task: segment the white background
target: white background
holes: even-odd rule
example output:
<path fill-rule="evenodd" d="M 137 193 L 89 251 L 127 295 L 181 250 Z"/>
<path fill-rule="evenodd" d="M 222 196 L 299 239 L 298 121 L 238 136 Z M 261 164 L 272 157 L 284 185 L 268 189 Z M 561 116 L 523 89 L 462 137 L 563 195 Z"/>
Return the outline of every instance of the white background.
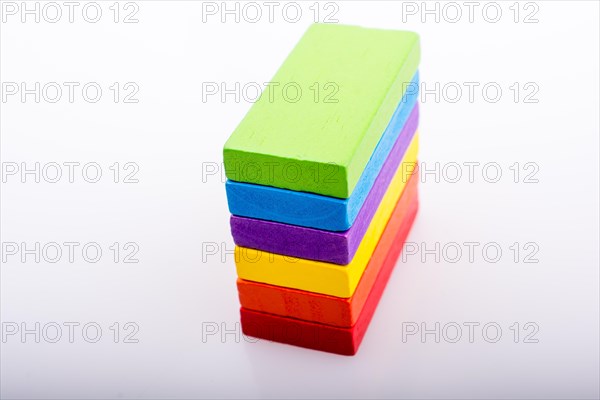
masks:
<path fill-rule="evenodd" d="M 434 174 L 422 175 L 420 212 L 408 240 L 420 249 L 449 248 L 436 263 L 435 254 L 406 256 L 396 267 L 358 354 L 351 358 L 262 341 L 255 343 L 240 335 L 236 280 L 223 178 L 202 173 L 220 165 L 223 143 L 252 104 L 233 96 L 201 98 L 205 81 L 233 85 L 268 81 L 315 16 L 313 2 L 301 3 L 302 18 L 294 24 L 283 19 L 280 5 L 271 24 L 265 16 L 257 23 L 204 14 L 201 1 L 136 1 L 138 23 L 121 22 L 134 8 L 122 9 L 116 24 L 110 2 L 101 2 L 102 17 L 98 23 L 85 22 L 78 6 L 71 24 L 66 13 L 57 24 L 5 14 L 0 30 L 0 81 L 22 83 L 79 82 L 72 104 L 65 93 L 58 103 L 13 95 L 1 102 L 1 154 L 3 166 L 75 162 L 100 164 L 103 176 L 98 183 L 87 183 L 78 168 L 72 184 L 65 175 L 57 184 L 18 175 L 5 176 L 1 194 L 1 232 L 4 251 L 8 243 L 98 243 L 104 253 L 96 264 L 83 260 L 79 246 L 72 264 L 65 253 L 57 263 L 4 253 L 1 274 L 1 318 L 4 328 L 78 322 L 72 344 L 66 326 L 58 343 L 49 343 L 55 332 L 48 329 L 38 344 L 34 334 L 6 336 L 1 344 L 1 394 L 3 398 L 395 397 L 403 398 L 599 398 L 598 297 L 599 6 L 597 2 L 537 1 L 534 6 L 516 5 L 520 12 L 516 24 L 513 2 L 499 2 L 503 14 L 497 24 L 486 21 L 481 2 L 469 23 L 467 7 L 459 1 L 462 17 L 456 24 L 451 8 L 436 23 L 434 15 L 411 14 L 402 2 L 338 1 L 335 17 L 341 23 L 416 31 L 422 36 L 421 78 L 427 89 L 462 86 L 463 98 L 453 103 L 455 91 L 422 97 L 420 162 L 429 168 L 449 166 L 437 183 Z M 437 343 L 433 334 L 402 337 L 411 323 L 431 329 L 453 323 L 463 326 L 462 337 L 454 344 L 451 329 Z M 464 162 L 497 163 L 503 172 L 499 183 L 488 183 L 480 165 L 470 183 Z M 112 164 L 136 163 L 138 183 L 113 183 Z M 112 83 L 136 83 L 138 103 L 113 102 Z M 137 263 L 123 263 L 123 249 L 115 263 L 110 247 L 114 242 L 138 244 Z M 480 242 L 471 261 L 464 246 L 462 257 L 456 263 L 448 243 Z M 81 97 L 81 85 L 96 81 L 104 91 L 97 104 Z M 99 342 L 87 343 L 80 329 L 88 322 L 103 328 Z M 488 322 L 502 327 L 502 337 L 495 343 L 487 343 L 481 329 Z M 480 88 L 491 81 L 504 90 L 496 103 L 484 99 Z M 503 250 L 499 262 L 486 261 L 481 250 L 485 243 L 496 243 Z M 123 343 L 126 322 L 137 324 L 136 343 Z M 537 86 L 536 103 L 523 102 L 528 81 Z M 527 322 L 537 325 L 536 343 L 524 343 Z M 536 263 L 524 263 L 528 241 L 537 246 Z M 534 183 L 524 183 L 527 161 L 538 167 Z M 455 171 L 452 162 L 463 166 L 460 182 L 450 183 Z M 464 82 L 479 83 L 471 103 Z M 471 344 L 465 322 L 479 323 Z M 537 23 L 523 23 L 525 16 L 536 9 Z M 516 103 L 510 86 L 517 81 L 521 91 Z M 521 249 L 516 262 L 510 246 L 517 241 Z M 520 162 L 518 184 L 510 166 Z M 118 344 L 110 327 L 120 323 Z M 517 344 L 511 325 L 520 323 Z"/>

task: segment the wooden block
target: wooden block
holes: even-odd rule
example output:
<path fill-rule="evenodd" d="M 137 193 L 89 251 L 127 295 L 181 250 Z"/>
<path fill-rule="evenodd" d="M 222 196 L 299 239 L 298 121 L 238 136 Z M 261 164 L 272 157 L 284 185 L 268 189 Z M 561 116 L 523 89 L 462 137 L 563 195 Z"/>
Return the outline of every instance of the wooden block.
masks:
<path fill-rule="evenodd" d="M 384 290 L 402 247 L 404 240 L 395 240 L 382 268 L 375 281 L 355 324 L 351 327 L 344 328 L 275 315 L 241 308 L 241 320 L 242 330 L 245 335 L 278 342 L 344 355 L 352 355 L 356 354 Z M 414 211 L 409 218 L 409 230 L 416 213 Z M 402 230 L 398 235 L 407 235 Z"/>
<path fill-rule="evenodd" d="M 407 123 L 384 164 L 361 209 L 355 222 L 348 231 L 336 232 L 329 231 L 249 218 L 231 216 L 231 231 L 235 244 L 244 247 L 252 248 L 279 254 L 343 265 L 350 263 L 369 226 L 386 191 L 397 170 L 416 131 L 417 115 L 413 117 Z"/>
<path fill-rule="evenodd" d="M 417 34 L 410 32 L 372 29 L 334 24 L 315 24 L 310 27 L 282 65 L 269 84 L 225 144 L 223 155 L 227 177 L 232 180 L 314 193 L 341 198 L 348 198 L 353 190 L 404 93 L 407 86 L 416 72 L 420 57 L 419 39 Z M 315 84 L 321 95 L 315 100 Z M 326 101 L 324 96 L 334 94 Z"/>
<path fill-rule="evenodd" d="M 418 95 L 415 89 L 405 94 L 383 134 L 350 197 L 345 199 L 285 189 L 228 180 L 225 185 L 229 209 L 234 216 L 238 216 L 331 231 L 345 231 L 352 226 L 363 208 L 365 202 L 376 182 L 385 162 L 392 154 L 393 148 L 400 138 L 404 139 L 414 133 L 418 124 Z M 414 77 L 413 84 L 418 88 L 418 77 Z M 242 243 L 238 245 L 263 249 Z"/>
<path fill-rule="evenodd" d="M 417 186 L 419 178 L 415 175 L 409 181 L 396 207 L 352 297 L 347 299 L 281 287 L 238 279 L 237 286 L 241 306 L 246 309 L 271 314 L 340 327 L 350 327 L 355 324 L 377 279 L 387 280 L 395 264 L 392 260 L 396 259 L 412 225 L 413 220 L 418 208 Z"/>
<path fill-rule="evenodd" d="M 235 247 L 235 260 L 238 277 L 243 279 L 334 296 L 347 298 L 352 296 L 402 192 L 408 180 L 407 170 L 413 171 L 417 160 L 418 144 L 418 132 L 414 137 L 405 156 L 405 161 L 398 168 L 395 175 L 386 192 L 352 261 L 344 266 L 323 262 L 291 257 L 238 246 Z"/>

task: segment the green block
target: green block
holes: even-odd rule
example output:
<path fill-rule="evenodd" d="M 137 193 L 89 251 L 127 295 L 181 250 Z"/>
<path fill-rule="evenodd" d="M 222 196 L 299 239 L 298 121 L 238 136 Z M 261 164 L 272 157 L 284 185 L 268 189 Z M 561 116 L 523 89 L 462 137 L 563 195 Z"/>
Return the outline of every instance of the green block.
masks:
<path fill-rule="evenodd" d="M 414 32 L 371 29 L 333 24 L 315 24 L 309 28 L 227 141 L 224 147 L 224 163 L 227 177 L 232 180 L 314 193 L 341 198 L 349 197 L 405 91 L 417 69 L 420 57 L 419 37 Z"/>

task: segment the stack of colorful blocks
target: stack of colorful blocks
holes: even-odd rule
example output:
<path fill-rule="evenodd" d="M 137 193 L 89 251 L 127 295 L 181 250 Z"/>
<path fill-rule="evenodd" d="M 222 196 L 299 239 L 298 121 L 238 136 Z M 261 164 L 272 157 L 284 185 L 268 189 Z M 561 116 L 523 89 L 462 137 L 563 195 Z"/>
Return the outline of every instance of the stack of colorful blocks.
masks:
<path fill-rule="evenodd" d="M 416 168 L 418 143 L 417 69 L 420 57 L 419 39 L 415 33 L 325 24 L 317 24 L 310 27 L 224 146 L 224 161 L 227 178 L 226 189 L 234 241 L 242 326 L 245 335 L 346 355 L 355 354 L 393 269 L 418 209 Z"/>

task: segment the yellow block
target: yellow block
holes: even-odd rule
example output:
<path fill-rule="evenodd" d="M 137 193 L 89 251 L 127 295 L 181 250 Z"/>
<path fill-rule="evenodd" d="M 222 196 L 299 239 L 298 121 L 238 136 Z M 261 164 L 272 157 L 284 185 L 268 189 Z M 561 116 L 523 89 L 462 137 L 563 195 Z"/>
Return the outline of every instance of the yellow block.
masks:
<path fill-rule="evenodd" d="M 358 248 L 352 261 L 346 265 L 340 265 L 288 256 L 237 246 L 235 250 L 236 267 L 239 278 L 279 286 L 345 298 L 351 297 L 355 290 L 377 244 L 416 164 L 418 148 L 418 131 L 413 138 Z"/>

